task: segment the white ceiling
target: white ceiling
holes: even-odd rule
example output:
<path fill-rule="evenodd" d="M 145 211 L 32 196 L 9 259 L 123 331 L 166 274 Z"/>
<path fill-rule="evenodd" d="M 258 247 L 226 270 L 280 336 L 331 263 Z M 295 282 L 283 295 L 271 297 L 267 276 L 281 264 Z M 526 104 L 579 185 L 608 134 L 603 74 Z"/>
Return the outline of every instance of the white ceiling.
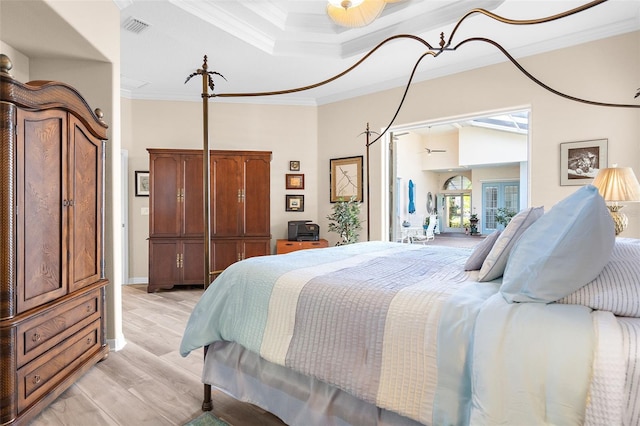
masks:
<path fill-rule="evenodd" d="M 383 13 L 375 22 L 365 28 L 347 29 L 333 24 L 325 14 L 326 0 L 112 0 L 121 9 L 121 22 L 133 17 L 150 25 L 138 35 L 121 28 L 121 61 L 122 95 L 133 99 L 200 100 L 201 82 L 196 78 L 185 84 L 186 77 L 202 66 L 204 54 L 208 56 L 209 70 L 218 72 L 226 78 L 214 77 L 216 93 L 270 91 L 309 85 L 331 77 L 355 63 L 370 49 L 391 35 L 409 34 L 421 37 L 433 46 L 438 47 L 440 31 L 448 38 L 455 23 L 471 8 L 482 7 L 507 18 L 528 19 L 552 15 L 584 4 L 587 0 L 407 0 L 387 4 Z M 477 14 L 464 21 L 455 36 L 454 44 L 471 36 L 488 37 L 501 44 L 517 58 L 640 29 L 640 0 L 611 0 L 563 20 L 531 26 L 511 26 Z M 104 60 L 90 45 L 77 37 L 76 33 L 47 6 L 45 1 L 0 0 L 0 39 L 32 58 L 43 57 L 78 58 Z M 309 105 L 319 105 L 406 84 L 414 64 L 427 49 L 419 42 L 402 39 L 388 43 L 347 76 L 319 88 L 284 96 L 251 98 L 251 102 Z M 506 60 L 494 47 L 479 43 L 471 43 L 454 52 L 445 52 L 436 58 L 427 57 L 418 68 L 415 82 Z"/>
<path fill-rule="evenodd" d="M 121 36 L 123 95 L 138 99 L 199 100 L 202 89 L 199 78 L 184 84 L 186 77 L 202 66 L 203 56 L 207 54 L 209 70 L 217 71 L 227 79 L 214 78 L 216 93 L 271 91 L 304 86 L 327 79 L 349 67 L 385 38 L 399 34 L 419 35 L 434 47 L 438 46 L 440 31 L 448 38 L 455 23 L 471 8 L 482 7 L 507 18 L 526 19 L 548 16 L 582 5 L 587 1 L 539 0 L 459 0 L 455 1 L 423 0 L 407 0 L 387 4 L 381 16 L 368 27 L 352 29 L 337 26 L 326 17 L 326 0 L 194 0 L 115 0 L 121 9 L 121 21 L 131 17 L 149 24 L 147 29 L 138 34 L 123 30 Z M 507 25 L 477 14 L 464 21 L 454 40 L 454 44 L 466 38 L 478 36 L 492 38 L 518 57 L 640 29 L 640 0 L 610 0 L 577 15 L 554 22 L 530 26 Z M 403 39 L 389 42 L 353 72 L 323 87 L 291 95 L 250 99 L 255 102 L 318 105 L 406 84 L 414 64 L 427 48 L 416 41 Z M 506 60 L 503 55 L 487 44 L 473 43 L 453 52 L 447 52 L 436 58 L 429 57 L 422 61 L 416 77 L 418 81 Z"/>

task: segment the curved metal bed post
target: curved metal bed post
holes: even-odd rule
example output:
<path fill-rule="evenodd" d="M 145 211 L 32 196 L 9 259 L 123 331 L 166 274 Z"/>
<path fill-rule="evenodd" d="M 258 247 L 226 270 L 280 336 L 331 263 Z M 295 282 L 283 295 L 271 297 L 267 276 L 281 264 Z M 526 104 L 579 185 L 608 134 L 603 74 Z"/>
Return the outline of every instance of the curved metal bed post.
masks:
<path fill-rule="evenodd" d="M 576 8 L 550 16 L 541 18 L 524 20 L 514 20 L 497 15 L 484 9 L 472 9 L 458 20 L 448 39 L 445 42 L 444 33 L 440 34 L 439 48 L 435 48 L 425 40 L 417 36 L 406 34 L 392 36 L 382 41 L 349 68 L 331 77 L 320 82 L 296 88 L 265 92 L 243 93 L 209 93 L 208 90 L 214 91 L 213 75 L 224 76 L 216 71 L 208 71 L 206 54 L 202 68 L 188 76 L 185 83 L 198 74 L 202 76 L 203 122 L 203 181 L 205 224 L 205 245 L 204 287 L 208 287 L 212 274 L 219 271 L 211 272 L 209 248 L 210 235 L 209 198 L 209 160 L 208 125 L 208 98 L 254 97 L 284 95 L 308 90 L 328 84 L 340 78 L 356 68 L 387 43 L 394 40 L 405 39 L 416 41 L 424 45 L 428 50 L 419 57 L 415 63 L 404 90 L 403 95 L 393 116 L 386 127 L 373 141 L 369 141 L 370 131 L 367 122 L 367 139 L 366 146 L 367 150 L 385 134 L 394 123 L 404 103 L 407 94 L 419 65 L 424 58 L 428 56 L 436 57 L 447 51 L 455 51 L 467 43 L 476 42 L 489 43 L 495 47 L 527 77 L 544 89 L 554 94 L 573 101 L 604 107 L 635 108 L 640 108 L 640 104 L 622 104 L 596 101 L 580 98 L 566 94 L 545 84 L 530 73 L 503 47 L 498 43 L 490 39 L 481 37 L 474 37 L 463 40 L 452 47 L 453 39 L 458 29 L 467 18 L 475 14 L 482 14 L 501 23 L 512 25 L 531 25 L 549 22 L 573 15 L 603 3 L 609 0 L 595 0 Z M 209 411 L 213 408 L 211 396 L 211 385 L 204 384 L 204 399 L 202 407 L 203 411 Z M 204 351 L 206 356 L 208 345 Z M 640 90 L 635 97 L 640 96 Z"/>

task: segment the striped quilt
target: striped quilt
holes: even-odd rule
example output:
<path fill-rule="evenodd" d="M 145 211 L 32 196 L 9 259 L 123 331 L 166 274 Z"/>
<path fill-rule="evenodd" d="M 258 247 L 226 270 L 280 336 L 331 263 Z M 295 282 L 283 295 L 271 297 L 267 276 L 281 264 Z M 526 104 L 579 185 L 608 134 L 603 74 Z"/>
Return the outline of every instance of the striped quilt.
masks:
<path fill-rule="evenodd" d="M 237 342 L 267 360 L 329 383 L 361 399 L 426 424 L 509 424 L 515 418 L 559 424 L 584 423 L 591 373 L 597 346 L 597 321 L 587 307 L 575 305 L 507 304 L 499 293 L 499 282 L 479 283 L 475 281 L 477 272 L 465 272 L 463 266 L 471 250 L 393 243 L 370 242 L 326 249 L 299 251 L 284 255 L 251 258 L 230 266 L 207 290 L 191 314 L 180 349 L 185 357 L 193 350 L 219 340 Z M 539 400 L 541 383 L 553 397 L 552 404 Z M 549 371 L 561 371 L 562 380 L 549 378 Z M 510 402 L 508 414 L 504 412 L 505 400 Z"/>

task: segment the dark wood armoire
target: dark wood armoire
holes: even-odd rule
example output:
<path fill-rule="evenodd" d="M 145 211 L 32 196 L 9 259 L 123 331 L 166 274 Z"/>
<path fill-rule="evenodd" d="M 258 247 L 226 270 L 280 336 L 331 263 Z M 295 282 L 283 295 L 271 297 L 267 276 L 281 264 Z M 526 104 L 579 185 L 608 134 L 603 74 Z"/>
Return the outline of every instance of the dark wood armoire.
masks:
<path fill-rule="evenodd" d="M 171 288 L 176 285 L 204 284 L 203 154 L 203 150 L 148 149 L 150 157 L 149 279 L 148 291 Z M 224 269 L 234 262 L 250 257 L 270 254 L 271 248 L 270 217 L 270 171 L 271 151 L 210 151 L 210 251 L 212 271 Z"/>
<path fill-rule="evenodd" d="M 86 371 L 109 354 L 105 336 L 105 279 L 103 261 L 104 155 L 107 127 L 99 110 L 92 112 L 87 103 L 73 87 L 58 82 L 36 81 L 22 84 L 10 76 L 11 63 L 6 56 L 0 55 L 0 221 L 1 225 L 0 252 L 0 424 L 25 424 L 56 398 Z"/>

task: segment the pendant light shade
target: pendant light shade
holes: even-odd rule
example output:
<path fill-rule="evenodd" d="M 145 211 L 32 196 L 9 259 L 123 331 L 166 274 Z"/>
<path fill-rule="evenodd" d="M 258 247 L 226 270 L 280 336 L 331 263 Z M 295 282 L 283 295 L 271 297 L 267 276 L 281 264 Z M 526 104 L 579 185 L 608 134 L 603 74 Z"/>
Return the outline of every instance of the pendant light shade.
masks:
<path fill-rule="evenodd" d="M 339 25 L 352 28 L 366 26 L 375 20 L 380 14 L 384 8 L 385 4 L 385 0 L 330 0 L 327 6 L 327 13 L 334 22 Z"/>

